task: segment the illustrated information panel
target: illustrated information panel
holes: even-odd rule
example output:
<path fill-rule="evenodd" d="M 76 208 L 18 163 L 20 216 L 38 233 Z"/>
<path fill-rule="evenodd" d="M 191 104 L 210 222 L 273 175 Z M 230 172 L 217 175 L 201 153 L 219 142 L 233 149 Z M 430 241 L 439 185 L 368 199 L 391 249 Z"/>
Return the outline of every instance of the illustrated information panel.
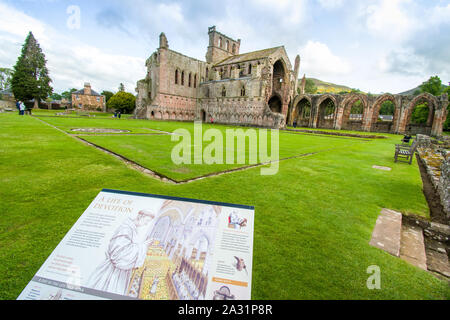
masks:
<path fill-rule="evenodd" d="M 120 191 L 103 189 L 97 196 L 55 249 L 17 299 L 51 299 L 55 300 L 82 299 L 207 300 L 251 300 L 252 261 L 254 218 L 254 207 Z"/>

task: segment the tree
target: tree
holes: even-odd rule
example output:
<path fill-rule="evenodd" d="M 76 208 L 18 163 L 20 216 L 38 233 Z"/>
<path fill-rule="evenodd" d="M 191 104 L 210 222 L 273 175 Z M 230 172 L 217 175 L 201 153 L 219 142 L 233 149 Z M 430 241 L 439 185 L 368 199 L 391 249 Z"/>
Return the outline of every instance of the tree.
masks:
<path fill-rule="evenodd" d="M 131 113 L 134 111 L 135 107 L 136 98 L 133 94 L 126 92 L 119 91 L 111 97 L 107 103 L 107 108 L 113 110 L 119 110 L 123 113 Z"/>
<path fill-rule="evenodd" d="M 388 100 L 384 102 L 383 102 L 380 108 L 379 114 L 382 115 L 394 115 L 395 106 L 393 102 L 389 100 Z"/>
<path fill-rule="evenodd" d="M 54 93 L 50 95 L 50 98 L 53 100 L 62 100 L 62 95 L 61 95 L 57 93 Z"/>
<path fill-rule="evenodd" d="M 13 72 L 14 71 L 8 68 L 0 68 L 0 90 L 5 90 L 9 88 L 11 84 L 11 80 Z"/>
<path fill-rule="evenodd" d="M 353 114 L 363 114 L 363 106 L 361 100 L 358 100 L 352 105 L 350 113 Z"/>
<path fill-rule="evenodd" d="M 76 91 L 77 91 L 77 89 L 73 88 L 63 92 L 61 94 L 62 98 L 68 100 L 71 104 L 72 102 L 72 93 Z"/>
<path fill-rule="evenodd" d="M 104 90 L 105 91 L 100 92 L 102 93 L 100 94 L 105 96 L 105 102 L 107 103 L 109 100 L 114 94 L 113 92 Z"/>
<path fill-rule="evenodd" d="M 442 84 L 441 79 L 437 76 L 432 76 L 428 81 L 424 82 L 419 86 L 420 92 L 421 93 L 427 92 L 435 96 L 437 96 L 441 95 L 442 91 Z"/>
<path fill-rule="evenodd" d="M 37 107 L 41 99 L 46 99 L 51 94 L 53 90 L 50 84 L 52 81 L 49 76 L 48 70 L 46 66 L 46 59 L 37 41 L 34 37 L 31 31 L 30 31 L 24 43 L 20 57 L 19 57 L 15 66 L 11 81 L 12 90 L 16 99 L 26 101 L 28 101 L 34 98 L 35 102 L 34 106 Z"/>
<path fill-rule="evenodd" d="M 416 106 L 413 111 L 411 115 L 411 123 L 418 124 L 426 124 L 428 119 L 429 111 L 428 104 L 429 103 L 425 102 Z"/>
<path fill-rule="evenodd" d="M 318 89 L 313 80 L 310 79 L 306 79 L 305 84 L 305 93 L 310 94 L 314 94 L 316 93 Z"/>
<path fill-rule="evenodd" d="M 419 86 L 419 90 L 416 90 L 415 95 L 422 93 L 427 92 L 435 96 L 438 96 L 442 94 L 446 93 L 450 96 L 450 87 L 446 87 L 442 84 L 441 79 L 437 76 L 432 76 L 428 81 L 424 82 Z M 416 123 L 426 123 L 427 119 L 424 120 L 426 113 L 428 116 L 428 107 L 426 104 L 422 104 L 416 106 L 411 117 L 411 122 L 417 121 L 421 121 Z M 443 130 L 450 130 L 450 106 L 448 106 L 447 109 L 449 112 L 446 120 L 443 125 Z"/>

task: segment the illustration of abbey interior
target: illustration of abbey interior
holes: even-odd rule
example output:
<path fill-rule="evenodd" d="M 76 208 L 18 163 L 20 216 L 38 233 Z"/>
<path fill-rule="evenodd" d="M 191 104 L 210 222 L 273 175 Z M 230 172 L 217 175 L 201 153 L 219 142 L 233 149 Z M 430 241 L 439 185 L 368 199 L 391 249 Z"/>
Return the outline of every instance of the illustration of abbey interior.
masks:
<path fill-rule="evenodd" d="M 147 238 L 152 240 L 147 252 L 147 256 L 143 266 L 133 271 L 128 290 L 128 296 L 148 300 L 201 300 L 205 299 L 208 275 L 208 270 L 214 246 L 216 228 L 221 208 L 217 206 L 191 203 L 168 200 L 163 203 L 154 226 L 149 232 Z"/>

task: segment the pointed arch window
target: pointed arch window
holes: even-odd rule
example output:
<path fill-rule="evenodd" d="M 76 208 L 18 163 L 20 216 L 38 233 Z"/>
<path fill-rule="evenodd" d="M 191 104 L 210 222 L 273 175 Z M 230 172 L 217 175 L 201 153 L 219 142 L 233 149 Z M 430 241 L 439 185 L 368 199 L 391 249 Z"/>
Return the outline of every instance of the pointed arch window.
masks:
<path fill-rule="evenodd" d="M 177 68 L 175 71 L 175 84 L 178 84 L 178 81 L 179 73 Z"/>
<path fill-rule="evenodd" d="M 222 97 L 226 97 L 226 89 L 224 85 L 222 88 L 222 93 L 221 91 Z"/>
<path fill-rule="evenodd" d="M 241 88 L 241 95 L 242 97 L 246 95 L 246 91 L 245 86 L 244 84 Z"/>
<path fill-rule="evenodd" d="M 193 74 L 189 73 L 188 82 L 188 87 L 191 87 L 192 85 L 192 75 Z"/>
<path fill-rule="evenodd" d="M 185 86 L 184 85 L 184 71 L 182 71 L 181 76 L 181 85 Z"/>
<path fill-rule="evenodd" d="M 198 87 L 197 86 L 197 74 L 195 74 L 194 77 L 194 88 Z"/>

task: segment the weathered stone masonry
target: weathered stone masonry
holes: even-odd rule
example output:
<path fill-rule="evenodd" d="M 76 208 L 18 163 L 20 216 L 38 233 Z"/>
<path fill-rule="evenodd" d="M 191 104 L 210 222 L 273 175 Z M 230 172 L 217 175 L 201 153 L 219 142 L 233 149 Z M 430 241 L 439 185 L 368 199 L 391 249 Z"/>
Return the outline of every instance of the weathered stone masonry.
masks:
<path fill-rule="evenodd" d="M 296 93 L 301 58 L 297 55 L 293 69 L 284 47 L 283 46 L 240 54 L 241 39 L 235 40 L 217 31 L 215 27 L 208 28 L 209 44 L 206 55 L 206 61 L 200 61 L 169 49 L 168 40 L 163 32 L 160 36 L 160 46 L 146 62 L 147 72 L 146 78 L 137 82 L 137 106 L 135 112 L 135 118 L 187 121 L 200 120 L 206 122 L 278 128 L 283 128 L 296 122 L 298 126 L 308 127 L 398 133 L 420 133 L 436 136 L 441 135 L 447 112 L 448 96 L 444 95 L 437 97 L 425 93 L 416 97 L 400 95 L 368 95 L 352 93 L 344 95 L 332 94 L 313 95 Z M 410 119 L 415 106 L 423 101 L 427 102 L 430 109 L 428 121 L 423 125 L 410 124 Z M 396 106 L 392 121 L 379 121 L 379 111 L 383 102 L 390 100 Z M 362 103 L 364 112 L 356 119 L 350 114 L 352 106 L 358 100 Z M 309 106 L 307 111 L 305 105 Z"/>
<path fill-rule="evenodd" d="M 191 121 L 198 120 L 209 122 L 281 128 L 285 126 L 289 104 L 294 96 L 300 61 L 297 56 L 294 72 L 285 50 L 282 46 L 239 55 L 240 40 L 234 40 L 216 31 L 215 26 L 208 29 L 209 37 L 209 44 L 206 56 L 206 62 L 191 58 L 169 49 L 168 42 L 163 32 L 160 36 L 160 46 L 146 62 L 148 72 L 146 78 L 137 82 L 137 107 L 135 113 L 136 118 Z"/>
<path fill-rule="evenodd" d="M 385 94 L 381 95 L 369 95 L 354 93 L 344 95 L 334 94 L 302 94 L 295 97 L 290 110 L 289 125 L 296 121 L 299 126 L 304 126 L 314 128 L 321 128 L 353 130 L 394 133 L 402 134 L 406 133 L 417 134 L 417 133 L 438 136 L 442 134 L 443 127 L 447 114 L 448 96 L 445 94 L 439 97 L 426 93 L 415 96 Z M 410 123 L 412 113 L 416 105 L 423 102 L 427 102 L 429 109 L 429 115 L 427 123 L 422 125 L 414 124 Z M 379 121 L 379 113 L 382 103 L 388 100 L 392 101 L 395 107 L 395 109 L 392 121 Z M 350 119 L 350 112 L 353 104 L 359 100 L 360 100 L 364 109 L 360 119 Z M 325 113 L 325 109 L 330 105 L 334 108 L 330 114 Z M 304 113 L 304 109 L 309 110 Z"/>

